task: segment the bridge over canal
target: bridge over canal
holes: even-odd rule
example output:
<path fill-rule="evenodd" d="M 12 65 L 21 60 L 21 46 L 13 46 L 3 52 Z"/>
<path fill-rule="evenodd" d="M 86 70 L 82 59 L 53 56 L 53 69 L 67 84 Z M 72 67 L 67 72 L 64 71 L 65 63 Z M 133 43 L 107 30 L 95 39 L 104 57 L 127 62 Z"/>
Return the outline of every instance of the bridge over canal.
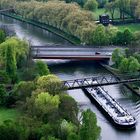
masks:
<path fill-rule="evenodd" d="M 62 81 L 63 85 L 62 85 L 64 89 L 64 87 L 68 90 L 78 89 L 85 88 L 93 87 L 104 86 L 119 84 L 123 84 L 127 83 L 138 82 L 140 81 L 140 76 L 130 77 L 132 76 L 125 76 L 124 75 L 125 79 L 119 79 L 116 77 L 113 76 L 115 75 L 103 75 L 101 76 L 97 76 L 85 78 L 77 79 Z"/>
<path fill-rule="evenodd" d="M 112 53 L 116 47 L 97 47 L 99 48 L 92 46 L 80 46 L 62 45 L 48 45 L 44 46 L 31 46 L 31 50 L 33 59 L 62 59 L 79 60 L 110 60 Z"/>

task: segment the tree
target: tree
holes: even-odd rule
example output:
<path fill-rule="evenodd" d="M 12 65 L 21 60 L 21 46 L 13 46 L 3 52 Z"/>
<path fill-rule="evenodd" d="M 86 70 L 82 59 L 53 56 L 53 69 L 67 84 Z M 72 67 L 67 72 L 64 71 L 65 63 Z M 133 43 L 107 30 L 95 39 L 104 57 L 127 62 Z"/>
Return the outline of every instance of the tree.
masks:
<path fill-rule="evenodd" d="M 37 88 L 47 92 L 52 95 L 54 95 L 59 94 L 63 92 L 61 80 L 56 76 L 51 74 L 50 74 L 46 76 L 39 77 L 37 81 Z"/>
<path fill-rule="evenodd" d="M 60 140 L 52 136 L 50 136 L 49 135 L 48 140 Z"/>
<path fill-rule="evenodd" d="M 26 82 L 27 81 L 22 81 L 20 82 L 16 85 L 14 87 L 14 91 L 13 89 L 14 95 L 14 97 L 15 95 L 17 99 L 20 100 L 25 101 L 27 97 L 31 97 L 32 91 L 35 90 L 35 83 L 30 81 Z"/>
<path fill-rule="evenodd" d="M 106 11 L 109 11 L 111 15 L 112 21 L 114 19 L 114 15 L 116 8 L 116 1 L 112 1 L 112 2 L 107 3 L 105 7 Z"/>
<path fill-rule="evenodd" d="M 5 69 L 7 73 L 11 79 L 11 82 L 14 83 L 17 81 L 17 77 L 16 70 L 17 72 L 16 62 L 14 49 L 10 46 L 10 43 L 8 47 L 7 45 L 6 54 L 6 62 L 5 66 L 6 64 Z"/>
<path fill-rule="evenodd" d="M 135 53 L 133 56 L 137 59 L 140 64 L 140 54 L 139 53 Z"/>
<path fill-rule="evenodd" d="M 139 0 L 136 4 L 136 8 L 135 15 L 139 20 L 140 16 L 140 2 Z"/>
<path fill-rule="evenodd" d="M 1 52 L 0 50 L 0 55 L 2 58 L 4 62 L 5 63 L 6 63 L 5 60 L 6 55 L 6 51 L 8 46 L 11 47 L 14 58 L 16 63 L 16 67 L 19 68 L 21 68 L 25 66 L 25 62 L 26 62 L 29 50 L 28 45 L 29 44 L 25 42 L 27 41 L 23 41 L 15 37 L 10 37 L 12 38 L 9 38 L 4 42 L 0 44 L 0 48 Z"/>
<path fill-rule="evenodd" d="M 0 125 L 0 139 L 3 140 L 20 140 L 20 129 L 21 131 L 20 127 L 13 122 L 9 120 L 5 121 L 4 122 L 4 123 Z"/>
<path fill-rule="evenodd" d="M 0 84 L 0 105 L 4 106 L 6 102 L 6 96 L 7 98 L 6 90 L 4 86 L 5 85 Z"/>
<path fill-rule="evenodd" d="M 84 5 L 84 9 L 87 10 L 92 11 L 96 11 L 96 10 L 98 6 L 98 4 L 96 0 L 87 0 L 87 1 Z"/>
<path fill-rule="evenodd" d="M 96 45 L 105 45 L 109 44 L 109 39 L 107 33 L 106 35 L 105 27 L 102 25 L 98 25 L 93 34 L 93 43 Z"/>
<path fill-rule="evenodd" d="M 46 92 L 42 92 L 38 94 L 32 94 L 31 98 L 27 98 L 25 108 L 26 106 L 26 109 L 29 115 L 33 116 L 31 117 L 36 117 L 40 120 L 44 122 L 54 122 L 58 119 L 55 118 L 58 118 L 58 114 L 57 112 L 60 102 L 59 96 L 57 95 L 53 96 L 49 94 Z"/>
<path fill-rule="evenodd" d="M 61 117 L 75 124 L 78 124 L 78 118 L 77 120 L 78 113 L 78 109 L 76 101 L 71 97 L 67 95 L 63 94 L 60 96 L 60 101 L 59 110 Z"/>
<path fill-rule="evenodd" d="M 84 111 L 82 114 L 83 118 L 82 119 L 82 125 L 80 129 L 80 140 L 97 140 L 99 138 L 101 129 L 99 128 L 101 127 L 97 126 L 97 122 L 96 115 L 88 109 L 89 110 Z"/>
<path fill-rule="evenodd" d="M 6 72 L 5 71 L 1 71 L 0 69 L 0 84 L 7 84 L 9 82 L 9 78 Z"/>
<path fill-rule="evenodd" d="M 132 55 L 133 55 L 130 49 L 128 48 L 125 49 L 125 54 L 126 58 L 128 58 Z"/>
<path fill-rule="evenodd" d="M 4 31 L 0 29 L 0 43 L 4 42 L 6 37 L 6 35 Z"/>
<path fill-rule="evenodd" d="M 113 40 L 113 44 L 122 45 L 124 45 L 124 36 L 123 32 L 120 31 L 119 30 Z"/>
<path fill-rule="evenodd" d="M 123 40 L 124 44 L 122 45 L 127 45 L 131 43 L 134 39 L 134 35 L 133 34 L 129 29 L 125 29 L 123 33 L 123 37 L 124 39 Z"/>
<path fill-rule="evenodd" d="M 35 117 L 33 118 L 32 118 L 26 114 L 26 115 L 21 116 L 17 121 L 17 126 L 20 126 L 21 129 L 19 129 L 20 133 L 19 131 L 20 136 L 20 140 L 40 140 L 41 136 L 42 136 L 41 131 L 42 122 L 38 121 Z"/>
<path fill-rule="evenodd" d="M 70 134 L 76 132 L 77 130 L 76 126 L 70 122 L 65 121 L 67 120 L 62 120 L 62 121 L 60 125 L 60 136 L 61 140 L 67 140 L 67 138 L 69 135 Z"/>
<path fill-rule="evenodd" d="M 128 72 L 129 62 L 127 58 L 123 58 L 121 61 L 120 65 L 119 66 L 119 70 L 122 72 Z"/>
<path fill-rule="evenodd" d="M 103 8 L 107 2 L 107 0 L 97 0 L 98 4 L 99 4 L 99 8 Z"/>
<path fill-rule="evenodd" d="M 48 75 L 50 72 L 48 68 L 47 64 L 45 64 L 45 63 L 41 61 L 37 61 L 35 64 L 35 69 L 37 74 L 38 72 L 39 76 Z"/>
<path fill-rule="evenodd" d="M 67 140 L 79 140 L 79 138 L 77 134 L 73 132 L 71 134 L 70 132 L 67 138 Z"/>
<path fill-rule="evenodd" d="M 60 100 L 58 95 L 52 96 L 47 93 L 43 93 L 43 92 L 39 94 L 38 95 L 35 99 L 35 104 L 36 108 L 40 110 L 39 112 L 42 112 L 42 114 L 46 114 L 45 113 L 50 111 L 56 108 L 58 108 L 59 104 L 60 104 Z"/>
<path fill-rule="evenodd" d="M 140 49 L 139 45 L 140 47 L 140 31 L 137 31 L 133 33 L 134 35 L 134 39 L 129 45 L 130 50 L 131 48 L 131 52 L 135 52 L 134 53 L 140 50 L 139 47 Z"/>
<path fill-rule="evenodd" d="M 110 26 L 106 27 L 106 33 L 108 37 L 109 43 L 110 44 L 112 45 L 114 42 L 114 38 L 115 38 L 118 31 L 118 28 L 117 28 L 113 26 L 109 25 Z"/>
<path fill-rule="evenodd" d="M 120 15 L 120 19 L 124 20 L 125 18 L 125 14 L 128 13 L 129 13 L 130 9 L 130 0 L 117 0 L 116 3 L 117 8 L 119 11 Z"/>
<path fill-rule="evenodd" d="M 129 12 L 132 17 L 135 18 L 136 18 L 136 13 L 137 7 L 139 0 L 130 0 L 130 12 Z"/>
<path fill-rule="evenodd" d="M 121 50 L 121 49 L 118 48 L 114 50 L 112 54 L 112 61 L 115 62 L 116 67 L 118 68 L 120 63 L 121 63 L 122 58 L 123 60 L 124 55 Z"/>
<path fill-rule="evenodd" d="M 133 73 L 138 71 L 140 69 L 140 65 L 137 59 L 133 57 L 130 57 L 129 60 L 129 72 Z"/>

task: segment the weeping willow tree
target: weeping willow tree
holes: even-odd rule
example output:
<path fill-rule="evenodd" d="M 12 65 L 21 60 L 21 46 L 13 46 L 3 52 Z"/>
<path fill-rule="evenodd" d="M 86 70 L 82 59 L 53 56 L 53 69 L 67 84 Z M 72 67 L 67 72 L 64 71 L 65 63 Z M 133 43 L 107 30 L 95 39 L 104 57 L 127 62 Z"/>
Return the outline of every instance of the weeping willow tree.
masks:
<path fill-rule="evenodd" d="M 6 56 L 5 61 L 6 59 L 5 66 L 5 70 L 7 74 L 8 74 L 11 79 L 11 82 L 14 83 L 16 82 L 17 78 L 17 74 L 16 73 L 17 69 L 16 65 L 16 61 L 14 49 L 10 46 L 10 43 L 7 47 L 6 52 Z"/>

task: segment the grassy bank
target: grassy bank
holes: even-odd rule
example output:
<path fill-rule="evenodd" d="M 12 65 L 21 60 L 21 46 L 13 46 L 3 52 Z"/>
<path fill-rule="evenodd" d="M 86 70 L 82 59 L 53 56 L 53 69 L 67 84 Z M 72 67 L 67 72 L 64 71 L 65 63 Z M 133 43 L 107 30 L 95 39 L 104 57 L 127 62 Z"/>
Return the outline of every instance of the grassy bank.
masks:
<path fill-rule="evenodd" d="M 17 119 L 20 115 L 20 113 L 15 109 L 14 109 L 0 108 L 0 125 L 3 121 L 8 120 L 13 120 L 13 121 Z"/>
<path fill-rule="evenodd" d="M 137 24 L 129 24 L 117 26 L 120 31 L 123 31 L 127 28 L 131 30 L 132 32 L 139 31 L 140 31 L 140 23 L 135 23 Z"/>
<path fill-rule="evenodd" d="M 61 37 L 66 40 L 72 44 L 76 45 L 81 44 L 81 41 L 76 37 L 72 35 L 68 34 L 65 32 L 59 29 L 57 29 L 57 28 L 50 25 L 49 25 L 42 23 L 37 22 L 27 19 L 22 18 L 20 15 L 10 14 L 1 13 L 2 15 L 7 16 L 20 21 L 27 23 L 40 28 L 48 31 L 54 34 L 59 36 L 60 37 Z"/>
<path fill-rule="evenodd" d="M 107 65 L 101 65 L 112 74 L 119 80 L 121 80 L 122 79 L 123 81 L 123 77 L 118 76 L 119 74 L 123 74 L 121 73 L 120 73 L 118 69 L 112 67 Z M 139 85 L 138 87 L 136 83 L 130 83 L 132 84 L 128 83 L 124 83 L 123 85 L 125 86 L 131 91 L 138 96 L 140 96 L 139 87 Z"/>

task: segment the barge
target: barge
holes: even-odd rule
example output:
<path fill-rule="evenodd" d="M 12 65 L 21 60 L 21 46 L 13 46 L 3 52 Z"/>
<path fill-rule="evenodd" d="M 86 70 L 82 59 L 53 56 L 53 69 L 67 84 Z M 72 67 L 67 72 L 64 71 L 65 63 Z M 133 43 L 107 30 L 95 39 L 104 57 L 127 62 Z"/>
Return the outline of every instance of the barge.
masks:
<path fill-rule="evenodd" d="M 99 106 L 99 108 L 103 113 L 104 114 L 106 115 L 107 119 L 112 122 L 115 126 L 119 128 L 126 129 L 135 128 L 136 123 L 136 119 L 129 113 L 114 99 L 109 95 L 107 91 L 106 91 L 101 87 L 92 87 L 90 88 L 84 88 L 83 90 L 85 93 L 90 99 L 94 104 L 95 102 L 98 108 Z"/>

